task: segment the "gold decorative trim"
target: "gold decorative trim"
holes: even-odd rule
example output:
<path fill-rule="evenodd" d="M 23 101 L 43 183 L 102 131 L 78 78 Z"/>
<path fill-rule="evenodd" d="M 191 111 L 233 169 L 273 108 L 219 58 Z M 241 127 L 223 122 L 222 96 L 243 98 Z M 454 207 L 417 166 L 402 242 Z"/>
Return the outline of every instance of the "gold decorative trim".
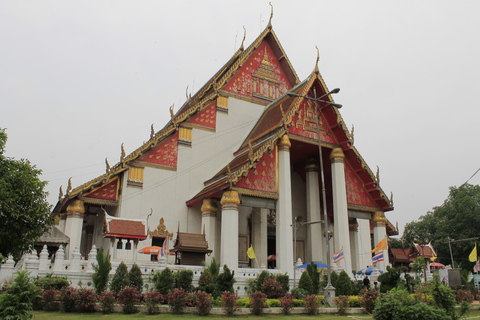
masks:
<path fill-rule="evenodd" d="M 193 128 L 205 131 L 214 132 L 216 132 L 216 128 L 209 127 L 194 123 L 190 123 L 186 122 L 181 124 L 181 127 L 188 128 Z"/>
<path fill-rule="evenodd" d="M 359 225 L 356 218 L 349 218 L 349 231 L 356 232 L 358 231 L 358 227 Z"/>
<path fill-rule="evenodd" d="M 318 142 L 316 139 L 312 139 L 304 137 L 290 133 L 288 133 L 289 139 L 292 140 L 311 144 L 316 145 L 318 146 Z M 322 147 L 324 147 L 332 149 L 339 146 L 338 144 L 334 144 L 327 142 L 322 141 L 321 144 Z"/>
<path fill-rule="evenodd" d="M 96 204 L 108 206 L 115 206 L 115 207 L 119 205 L 118 201 L 109 200 L 94 198 L 89 198 L 81 196 L 79 196 L 78 199 L 90 204 Z"/>
<path fill-rule="evenodd" d="M 216 216 L 217 210 L 218 212 L 217 202 L 215 199 L 207 198 L 208 199 L 204 199 L 201 208 L 202 216 Z"/>
<path fill-rule="evenodd" d="M 291 146 L 291 143 L 289 139 L 287 134 L 283 135 L 277 145 L 278 145 L 279 151 L 289 151 Z"/>
<path fill-rule="evenodd" d="M 169 237 L 170 240 L 174 239 L 173 238 L 173 233 L 168 232 L 168 231 L 166 228 L 163 217 L 161 217 L 159 223 L 159 224 L 155 230 L 153 231 L 148 230 L 147 234 L 151 237 L 150 238 L 154 237 L 155 236 L 162 236 Z"/>
<path fill-rule="evenodd" d="M 240 205 L 239 193 L 236 191 L 232 190 L 228 190 L 223 193 L 223 194 L 220 202 L 222 206 L 222 209 L 229 207 L 238 207 L 239 203 Z"/>
<path fill-rule="evenodd" d="M 330 159 L 332 163 L 343 163 L 345 159 L 345 156 L 341 148 L 337 147 L 332 150 L 330 154 Z"/>
<path fill-rule="evenodd" d="M 166 170 L 173 171 L 177 171 L 177 167 L 175 166 L 169 166 L 161 164 L 153 163 L 145 161 L 136 160 L 131 162 L 131 165 L 136 166 L 150 167 L 153 168 Z"/>
<path fill-rule="evenodd" d="M 364 211 L 365 212 L 373 213 L 377 211 L 378 211 L 379 208 L 377 207 L 371 207 L 359 205 L 349 204 L 347 206 L 348 210 Z"/>
<path fill-rule="evenodd" d="M 232 187 L 232 190 L 236 191 L 240 194 L 244 195 L 253 196 L 261 198 L 275 199 L 276 201 L 278 198 L 278 193 L 273 193 L 262 191 L 248 189 L 236 187 Z"/>
<path fill-rule="evenodd" d="M 86 213 L 85 212 L 84 202 L 80 200 L 74 199 L 76 200 L 71 200 L 68 205 L 66 211 L 67 211 L 67 215 L 69 216 L 73 213 L 82 214 Z"/>
<path fill-rule="evenodd" d="M 268 105 L 272 103 L 272 101 L 266 100 L 265 99 L 246 96 L 240 94 L 222 90 L 220 90 L 221 93 L 229 97 L 235 98 L 236 99 L 241 100 L 259 105 L 267 106 Z M 225 108 L 227 111 L 228 114 L 228 108 Z M 217 106 L 217 110 L 219 108 L 218 104 Z"/>
<path fill-rule="evenodd" d="M 306 161 L 306 163 L 305 168 L 306 172 L 318 172 L 319 168 L 319 159 L 316 157 L 309 157 Z"/>

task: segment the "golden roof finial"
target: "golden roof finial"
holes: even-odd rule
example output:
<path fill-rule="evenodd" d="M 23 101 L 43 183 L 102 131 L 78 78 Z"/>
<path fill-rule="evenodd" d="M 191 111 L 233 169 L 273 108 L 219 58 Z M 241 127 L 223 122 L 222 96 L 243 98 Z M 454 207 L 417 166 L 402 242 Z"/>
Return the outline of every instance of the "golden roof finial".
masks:
<path fill-rule="evenodd" d="M 227 164 L 227 180 L 229 183 L 230 187 L 232 187 L 232 176 L 230 166 L 230 164 Z"/>
<path fill-rule="evenodd" d="M 315 74 L 319 74 L 319 69 L 318 65 L 319 59 L 319 50 L 317 46 L 315 46 L 315 47 L 317 51 L 317 55 L 315 69 Z"/>
<path fill-rule="evenodd" d="M 393 208 L 393 192 L 391 192 L 390 200 L 390 204 Z"/>
<path fill-rule="evenodd" d="M 269 21 L 267 27 L 268 29 L 272 29 L 272 25 L 271 21 L 272 23 L 273 13 L 273 6 L 270 1 L 269 4 L 271 7 L 271 13 Z"/>
<path fill-rule="evenodd" d="M 377 170 L 375 180 L 376 184 L 378 185 L 380 180 L 379 177 L 379 168 L 377 165 Z"/>
<path fill-rule="evenodd" d="M 107 174 L 110 170 L 110 165 L 108 161 L 108 156 L 107 158 L 105 158 L 106 170 Z"/>
<path fill-rule="evenodd" d="M 59 191 L 59 195 L 58 200 L 61 201 L 63 197 L 64 193 L 63 195 L 63 186 L 60 186 Z"/>
<path fill-rule="evenodd" d="M 288 126 L 286 122 L 285 115 L 285 113 L 283 109 L 283 104 L 280 104 L 280 108 L 279 106 L 281 113 L 283 122 L 282 123 L 286 131 L 288 132 Z"/>
<path fill-rule="evenodd" d="M 350 139 L 352 145 L 354 142 L 354 126 L 352 123 L 352 128 L 350 134 Z"/>
<path fill-rule="evenodd" d="M 154 128 L 154 124 L 152 122 L 151 128 L 150 139 L 153 139 L 155 134 Z"/>
<path fill-rule="evenodd" d="M 251 162 L 252 160 L 253 154 L 253 150 L 251 142 L 251 139 L 248 140 L 249 152 L 249 158 Z"/>
<path fill-rule="evenodd" d="M 244 51 L 244 44 L 246 37 L 246 31 L 245 26 L 243 26 L 244 32 L 244 34 L 242 42 L 239 50 Z"/>
<path fill-rule="evenodd" d="M 123 161 L 126 155 L 124 147 L 124 143 L 122 143 L 121 146 L 121 154 L 120 161 Z"/>
<path fill-rule="evenodd" d="M 188 87 L 189 87 L 187 84 L 186 91 L 186 95 L 187 103 L 191 98 L 191 94 L 188 94 Z"/>
<path fill-rule="evenodd" d="M 174 122 L 174 116 L 175 118 L 174 113 L 174 104 L 172 104 L 171 108 L 170 106 L 170 110 L 171 120 L 173 124 Z"/>
<path fill-rule="evenodd" d="M 72 189 L 72 182 L 71 184 L 72 177 L 70 177 L 68 181 L 67 191 L 66 191 L 68 195 L 71 191 Z"/>

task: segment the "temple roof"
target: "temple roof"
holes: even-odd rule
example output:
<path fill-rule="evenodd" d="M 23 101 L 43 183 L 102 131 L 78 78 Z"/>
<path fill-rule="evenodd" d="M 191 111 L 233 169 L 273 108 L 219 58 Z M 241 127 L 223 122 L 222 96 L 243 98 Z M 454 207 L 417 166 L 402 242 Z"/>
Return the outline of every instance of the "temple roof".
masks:
<path fill-rule="evenodd" d="M 192 233 L 178 232 L 176 240 L 175 240 L 173 252 L 181 251 L 194 252 L 209 253 L 213 251 L 208 248 L 208 244 L 206 240 L 205 234 L 198 234 Z"/>
<path fill-rule="evenodd" d="M 70 238 L 55 226 L 51 226 L 49 230 L 43 234 L 40 238 L 40 239 L 35 243 L 40 245 L 43 244 L 67 244 L 70 242 Z"/>
<path fill-rule="evenodd" d="M 145 240 L 147 237 L 147 226 L 146 219 L 141 220 L 137 219 L 131 219 L 119 218 L 108 215 L 105 211 L 105 228 L 104 232 L 103 237 L 107 238 L 114 237 L 126 239 L 134 239 Z"/>
<path fill-rule="evenodd" d="M 398 262 L 408 263 L 412 261 L 411 260 L 408 254 L 409 254 L 409 250 L 402 249 L 398 248 L 390 248 L 390 252 L 391 252 L 393 256 L 395 261 Z"/>

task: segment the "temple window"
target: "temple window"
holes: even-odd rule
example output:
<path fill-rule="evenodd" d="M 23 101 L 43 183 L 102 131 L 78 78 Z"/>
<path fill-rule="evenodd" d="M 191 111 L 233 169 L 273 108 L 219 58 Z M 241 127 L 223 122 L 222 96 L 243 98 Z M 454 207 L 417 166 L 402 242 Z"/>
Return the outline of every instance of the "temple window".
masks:
<path fill-rule="evenodd" d="M 123 246 L 122 239 L 118 239 L 117 243 L 117 247 L 116 248 L 121 250 L 122 248 L 123 250 Z"/>
<path fill-rule="evenodd" d="M 142 188 L 143 184 L 144 168 L 130 167 L 128 171 L 128 176 L 127 185 L 130 186 Z"/>
<path fill-rule="evenodd" d="M 192 128 L 180 127 L 179 130 L 179 144 L 187 146 L 191 146 L 192 144 Z"/>
<path fill-rule="evenodd" d="M 132 241 L 128 240 L 125 247 L 125 250 L 131 250 L 131 242 Z"/>

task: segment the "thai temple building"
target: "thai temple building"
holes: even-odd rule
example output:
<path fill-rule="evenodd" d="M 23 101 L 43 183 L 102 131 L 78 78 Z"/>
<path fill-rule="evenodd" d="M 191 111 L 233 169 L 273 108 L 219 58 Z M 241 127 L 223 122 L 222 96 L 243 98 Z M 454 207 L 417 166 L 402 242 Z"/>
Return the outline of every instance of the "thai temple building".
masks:
<path fill-rule="evenodd" d="M 333 270 L 343 269 L 349 273 L 372 265 L 372 248 L 388 235 L 398 234 L 397 229 L 385 218 L 385 213 L 393 210 L 393 202 L 380 187 L 378 169 L 375 174 L 366 163 L 354 145 L 353 131 L 347 128 L 332 95 L 338 90 L 329 90 L 319 71 L 317 62 L 312 61 L 312 72 L 304 80 L 298 77 L 273 29 L 270 16 L 269 24 L 248 47 L 241 46 L 224 66 L 175 112 L 170 108 L 170 121 L 158 131 L 151 127 L 149 139 L 128 155 L 121 145 L 120 161 L 112 166 L 106 160 L 106 170 L 103 175 L 73 188 L 70 182 L 65 194 L 61 193 L 54 209 L 59 221 L 54 229 L 55 241 L 44 235 L 37 251 L 49 256 L 50 271 L 66 271 L 50 260 L 59 259 L 59 251 L 64 261 L 72 260 L 69 267 L 79 269 L 72 259 L 78 259 L 88 269 L 96 247 L 110 253 L 114 266 L 123 261 L 128 264 L 136 263 L 145 271 L 167 266 L 195 267 L 214 258 L 235 271 L 238 277 L 247 270 L 269 269 L 273 272 L 288 273 L 292 280 L 295 264 L 313 261 L 327 263 L 327 238 Z M 142 250 L 152 246 L 163 247 L 169 252 L 163 257 L 162 252 Z M 384 260 L 375 265 L 381 270 L 388 264 L 388 250 L 384 251 Z M 344 259 L 333 264 L 333 253 L 343 252 Z M 254 259 L 249 258 L 247 251 L 251 247 L 256 255 Z"/>

